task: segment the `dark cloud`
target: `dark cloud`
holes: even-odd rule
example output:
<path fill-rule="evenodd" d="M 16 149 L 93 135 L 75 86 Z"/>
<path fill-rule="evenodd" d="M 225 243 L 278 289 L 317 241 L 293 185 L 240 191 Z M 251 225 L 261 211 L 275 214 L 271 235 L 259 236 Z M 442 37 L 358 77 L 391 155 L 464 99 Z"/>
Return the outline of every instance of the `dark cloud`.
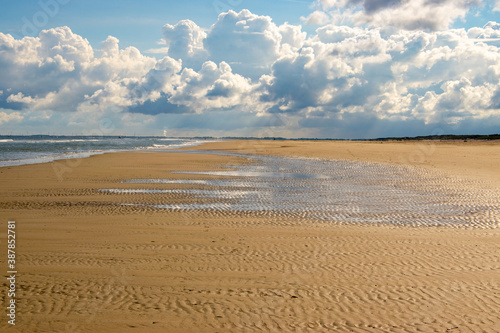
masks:
<path fill-rule="evenodd" d="M 158 100 L 152 101 L 148 100 L 141 104 L 135 105 L 127 108 L 127 111 L 133 113 L 139 113 L 147 115 L 156 115 L 166 113 L 174 113 L 178 114 L 193 113 L 193 111 L 186 107 L 182 105 L 178 105 L 170 103 L 167 95 L 162 95 Z"/>
<path fill-rule="evenodd" d="M 393 27 L 409 30 L 426 30 L 430 31 L 443 30 L 449 28 L 458 19 L 464 17 L 471 8 L 482 5 L 483 0 L 354 0 L 340 1 L 318 0 L 323 10 L 334 9 L 340 5 L 351 9 L 355 12 L 347 17 L 343 17 L 342 20 L 350 20 L 357 25 L 370 25 L 384 28 Z"/>
<path fill-rule="evenodd" d="M 362 3 L 364 8 L 367 13 L 373 13 L 382 9 L 399 6 L 404 1 L 402 0 L 366 0 Z"/>
<path fill-rule="evenodd" d="M 213 88 L 209 90 L 208 91 L 206 95 L 209 99 L 214 99 L 220 97 L 226 97 L 224 98 L 230 97 L 232 93 L 231 88 L 221 82 L 216 82 Z"/>

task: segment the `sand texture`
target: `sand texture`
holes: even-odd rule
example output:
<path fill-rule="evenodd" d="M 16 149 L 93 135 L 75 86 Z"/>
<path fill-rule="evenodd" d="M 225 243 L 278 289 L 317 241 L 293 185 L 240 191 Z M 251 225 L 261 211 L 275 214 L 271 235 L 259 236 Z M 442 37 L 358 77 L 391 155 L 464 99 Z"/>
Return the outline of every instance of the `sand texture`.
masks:
<path fill-rule="evenodd" d="M 394 143 L 259 141 L 236 141 L 207 144 L 190 150 L 206 149 L 207 153 L 172 152 L 166 153 L 116 153 L 39 165 L 0 168 L 0 226 L 4 254 L 6 250 L 7 220 L 15 220 L 17 236 L 16 327 L 9 325 L 5 314 L 0 322 L 0 331 L 4 332 L 500 332 L 500 242 L 498 185 L 499 145 L 480 143 Z M 7 279 L 3 280 L 2 304 L 7 305 Z M 294 156 L 308 159 L 274 159 L 269 156 Z M 266 155 L 264 160 L 247 158 L 246 154 Z M 7 269 L 5 253 L 0 259 L 5 277 Z M 427 152 L 417 161 L 415 151 Z M 213 154 L 214 150 L 231 153 L 227 155 Z"/>

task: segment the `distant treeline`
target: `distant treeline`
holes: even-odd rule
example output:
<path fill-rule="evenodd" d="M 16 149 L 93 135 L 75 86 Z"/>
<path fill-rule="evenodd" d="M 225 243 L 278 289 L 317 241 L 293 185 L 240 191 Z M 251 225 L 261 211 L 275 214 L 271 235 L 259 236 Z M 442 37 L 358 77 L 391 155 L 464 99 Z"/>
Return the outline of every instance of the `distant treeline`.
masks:
<path fill-rule="evenodd" d="M 299 141 L 346 141 L 345 139 L 341 139 L 321 138 L 294 138 L 274 137 L 221 137 L 220 139 L 241 140 L 278 140 Z M 209 138 L 203 138 L 206 139 L 211 139 Z"/>
<path fill-rule="evenodd" d="M 256 140 L 278 140 L 301 141 L 408 141 L 437 140 L 500 140 L 500 134 L 480 135 L 453 135 L 450 134 L 446 135 L 431 135 L 427 136 L 405 137 L 393 137 L 370 139 L 343 139 L 321 138 L 294 138 L 272 137 L 223 137 L 218 139 L 243 139 L 247 140 L 251 139 Z M 209 139 L 212 137 L 201 137 L 204 139 Z"/>
<path fill-rule="evenodd" d="M 372 139 L 368 141 L 405 141 L 410 140 L 414 141 L 425 140 L 500 140 L 500 134 L 492 134 L 490 135 L 431 135 L 427 136 L 405 137 L 396 137 L 382 138 Z"/>

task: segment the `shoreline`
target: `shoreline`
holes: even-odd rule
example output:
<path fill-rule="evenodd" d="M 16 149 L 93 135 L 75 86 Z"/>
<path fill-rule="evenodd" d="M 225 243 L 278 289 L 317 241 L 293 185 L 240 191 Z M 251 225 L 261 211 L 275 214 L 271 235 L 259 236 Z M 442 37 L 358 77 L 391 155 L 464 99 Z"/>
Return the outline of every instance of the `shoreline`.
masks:
<path fill-rule="evenodd" d="M 110 153 L 77 160 L 60 160 L 60 178 L 51 163 L 0 168 L 0 229 L 7 230 L 7 220 L 16 220 L 18 277 L 16 299 L 18 303 L 16 325 L 10 328 L 5 315 L 0 327 L 15 332 L 69 331 L 88 332 L 122 332 L 145 331 L 169 332 L 300 331 L 375 331 L 398 332 L 431 331 L 499 331 L 500 283 L 497 278 L 500 229 L 457 229 L 445 227 L 417 227 L 329 223 L 262 212 L 247 213 L 210 210 L 157 210 L 142 206 L 122 206 L 124 200 L 150 204 L 169 202 L 198 202 L 198 198 L 182 194 L 119 194 L 98 192 L 102 188 L 197 189 L 197 184 L 124 184 L 119 181 L 126 179 L 184 179 L 215 180 L 222 177 L 214 176 L 172 173 L 176 171 L 219 171 L 252 162 L 243 157 L 183 153 L 184 149 L 165 153 Z M 188 150 L 212 149 L 275 155 L 306 155 L 313 158 L 350 157 L 359 161 L 371 158 L 380 163 L 395 158 L 380 148 L 367 153 L 365 143 L 348 146 L 310 143 L 230 141 L 194 147 Z M 462 150 L 453 149 L 445 160 L 449 163 L 460 161 Z M 443 157 L 429 157 L 428 168 L 443 166 Z M 8 301 L 6 293 L 1 293 L 2 304 Z M 203 189 L 214 189 L 214 185 L 204 184 Z M 468 173 L 458 169 L 457 178 Z M 442 170 L 451 174 L 452 168 L 447 166 Z M 5 268 L 6 255 L 0 257 Z"/>
<path fill-rule="evenodd" d="M 41 141 L 32 140 L 31 137 L 20 137 L 20 140 L 11 140 L 4 144 L 8 146 L 2 146 L 1 155 L 10 157 L 10 159 L 0 160 L 0 167 L 30 165 L 35 164 L 50 163 L 63 160 L 86 158 L 96 155 L 121 152 L 135 152 L 153 150 L 173 150 L 185 147 L 192 147 L 197 146 L 206 142 L 217 142 L 213 140 L 185 139 L 181 139 L 154 137 L 87 137 L 77 136 L 67 137 L 47 137 L 37 138 Z"/>

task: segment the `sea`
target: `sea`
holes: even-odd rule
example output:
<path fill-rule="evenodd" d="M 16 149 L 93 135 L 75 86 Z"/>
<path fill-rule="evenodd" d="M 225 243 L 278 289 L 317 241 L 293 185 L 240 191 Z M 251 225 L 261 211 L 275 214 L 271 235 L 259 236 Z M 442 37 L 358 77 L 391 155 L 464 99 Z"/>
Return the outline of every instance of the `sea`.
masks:
<path fill-rule="evenodd" d="M 159 137 L 115 136 L 60 136 L 37 135 L 33 136 L 0 136 L 0 167 L 42 163 L 51 162 L 56 160 L 89 157 L 93 155 L 114 152 L 126 151 L 155 150 L 169 150 L 183 147 L 196 146 L 202 143 L 220 141 L 220 140 L 210 138 L 183 138 Z"/>

